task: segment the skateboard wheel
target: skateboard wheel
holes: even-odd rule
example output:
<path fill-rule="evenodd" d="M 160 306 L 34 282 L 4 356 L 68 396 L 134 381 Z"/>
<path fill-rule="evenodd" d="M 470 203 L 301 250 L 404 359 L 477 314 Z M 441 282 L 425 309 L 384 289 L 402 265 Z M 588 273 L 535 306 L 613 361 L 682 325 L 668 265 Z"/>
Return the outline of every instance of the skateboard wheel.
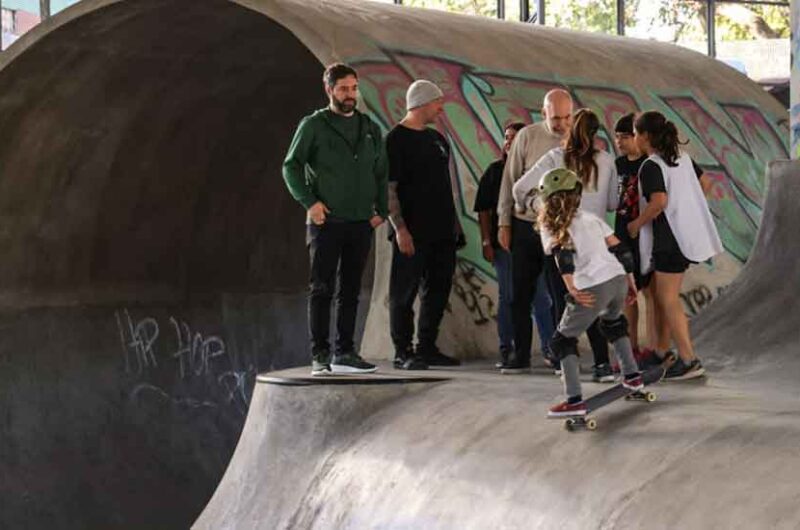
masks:
<path fill-rule="evenodd" d="M 647 392 L 645 396 L 646 401 L 651 403 L 657 400 L 657 396 L 655 393 L 651 392 Z"/>
<path fill-rule="evenodd" d="M 586 428 L 591 431 L 595 430 L 597 427 L 597 423 L 595 419 L 590 419 L 586 421 Z"/>

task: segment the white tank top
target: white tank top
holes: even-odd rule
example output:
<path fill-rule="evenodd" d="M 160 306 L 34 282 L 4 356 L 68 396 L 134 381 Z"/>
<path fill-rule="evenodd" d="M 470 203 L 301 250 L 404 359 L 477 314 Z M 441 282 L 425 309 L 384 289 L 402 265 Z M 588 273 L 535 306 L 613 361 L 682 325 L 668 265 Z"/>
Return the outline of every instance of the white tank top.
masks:
<path fill-rule="evenodd" d="M 677 167 L 670 167 L 658 154 L 651 155 L 648 159 L 658 164 L 663 174 L 668 201 L 665 214 L 682 254 L 691 261 L 703 262 L 724 250 L 706 200 L 689 156 L 682 152 L 677 161 Z M 639 242 L 641 257 L 641 272 L 646 275 L 652 268 L 652 258 L 653 240 L 652 223 L 647 223 L 640 231 Z M 640 179 L 639 183 L 640 201 L 640 212 L 645 210 L 647 203 L 643 194 Z"/>

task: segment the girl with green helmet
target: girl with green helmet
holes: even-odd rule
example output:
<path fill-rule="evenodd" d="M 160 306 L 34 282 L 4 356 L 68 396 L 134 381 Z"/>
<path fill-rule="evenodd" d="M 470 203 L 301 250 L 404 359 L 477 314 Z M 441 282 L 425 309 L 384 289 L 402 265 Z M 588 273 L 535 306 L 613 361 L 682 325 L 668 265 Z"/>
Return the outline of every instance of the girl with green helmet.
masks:
<path fill-rule="evenodd" d="M 579 207 L 583 185 L 575 172 L 565 168 L 556 168 L 545 173 L 538 188 L 538 195 L 542 203 L 539 209 L 538 224 L 545 253 L 554 255 L 560 272 L 569 293 L 566 308 L 551 342 L 552 353 L 562 362 L 566 400 L 550 408 L 548 417 L 582 416 L 586 414 L 580 384 L 577 339 L 598 317 L 601 332 L 613 346 L 623 373 L 623 386 L 632 391 L 640 391 L 644 385 L 642 375 L 634 358 L 623 309 L 625 305 L 635 299 L 637 292 L 632 272 L 634 265 L 632 253 L 616 237 L 612 229 L 600 217 Z"/>

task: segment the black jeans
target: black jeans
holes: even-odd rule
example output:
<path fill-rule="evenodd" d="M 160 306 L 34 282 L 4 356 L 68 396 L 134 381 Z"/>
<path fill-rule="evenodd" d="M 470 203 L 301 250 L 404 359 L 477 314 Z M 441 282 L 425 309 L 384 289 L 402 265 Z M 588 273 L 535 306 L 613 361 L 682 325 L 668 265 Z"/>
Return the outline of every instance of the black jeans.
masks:
<path fill-rule="evenodd" d="M 362 276 L 371 245 L 373 230 L 368 221 L 349 222 L 351 221 L 328 220 L 324 225 L 307 225 L 307 241 L 310 257 L 310 279 L 308 308 L 312 355 L 330 352 L 329 336 L 331 305 L 334 293 L 336 291 L 336 353 L 346 353 L 354 351 L 354 336 L 360 288 Z"/>
<path fill-rule="evenodd" d="M 518 362 L 525 363 L 530 362 L 532 339 L 532 328 L 531 305 L 535 297 L 537 280 L 544 267 L 544 253 L 539 233 L 535 231 L 532 223 L 513 218 L 512 223 L 512 241 L 511 245 L 512 267 L 512 316 L 514 331 L 515 355 Z"/>
<path fill-rule="evenodd" d="M 411 257 L 402 254 L 394 241 L 389 293 L 390 305 L 390 329 L 396 355 L 403 355 L 411 347 L 414 333 L 414 317 L 413 304 L 419 292 L 420 298 L 420 312 L 418 322 L 418 351 L 430 351 L 434 349 L 440 325 L 449 297 L 456 264 L 456 241 L 443 241 L 432 243 L 415 242 L 415 254 Z"/>
<path fill-rule="evenodd" d="M 553 300 L 554 322 L 557 328 L 565 311 L 566 303 L 567 289 L 559 272 L 554 258 L 551 256 L 547 257 L 546 271 L 549 271 L 546 277 L 551 296 Z M 596 319 L 586 331 L 586 334 L 591 346 L 595 365 L 605 364 L 609 363 L 609 349 L 607 340 L 600 330 L 599 325 L 599 319 Z"/>

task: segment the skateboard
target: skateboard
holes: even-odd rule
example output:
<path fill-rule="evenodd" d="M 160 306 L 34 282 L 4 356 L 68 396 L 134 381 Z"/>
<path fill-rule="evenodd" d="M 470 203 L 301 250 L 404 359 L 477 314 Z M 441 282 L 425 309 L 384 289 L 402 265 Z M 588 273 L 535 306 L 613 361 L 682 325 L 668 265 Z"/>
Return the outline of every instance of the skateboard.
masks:
<path fill-rule="evenodd" d="M 664 359 L 661 364 L 650 369 L 643 373 L 645 389 L 638 391 L 631 391 L 627 389 L 620 383 L 588 398 L 585 401 L 587 411 L 585 416 L 571 417 L 566 419 L 564 425 L 568 432 L 583 428 L 592 431 L 597 428 L 597 420 L 588 416 L 593 412 L 621 398 L 627 401 L 643 401 L 649 403 L 656 401 L 657 396 L 654 392 L 647 390 L 647 387 L 661 381 L 669 368 L 676 360 L 675 354 L 670 352 Z"/>

